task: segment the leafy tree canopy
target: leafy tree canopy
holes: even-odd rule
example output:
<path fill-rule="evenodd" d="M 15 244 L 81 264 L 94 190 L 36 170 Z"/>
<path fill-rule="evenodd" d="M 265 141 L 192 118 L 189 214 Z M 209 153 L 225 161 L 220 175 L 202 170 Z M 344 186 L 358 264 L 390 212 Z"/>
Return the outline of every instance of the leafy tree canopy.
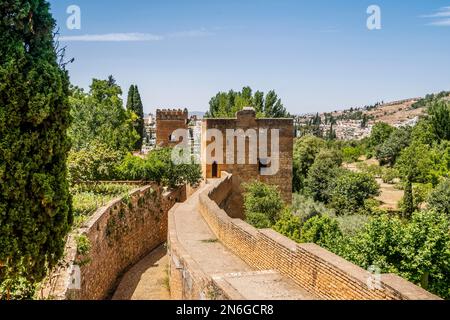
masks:
<path fill-rule="evenodd" d="M 244 87 L 241 92 L 236 92 L 231 89 L 228 93 L 224 92 L 220 92 L 209 101 L 210 108 L 205 117 L 210 118 L 233 118 L 237 112 L 248 106 L 254 107 L 258 117 L 275 118 L 286 118 L 290 116 L 284 107 L 274 90 L 268 92 L 265 96 L 262 91 L 257 91 L 253 94 L 251 87 Z"/>
<path fill-rule="evenodd" d="M 82 89 L 76 88 L 72 88 L 72 94 L 70 100 L 73 123 L 69 130 L 69 134 L 72 139 L 74 149 L 79 150 L 88 147 L 92 144 L 98 143 L 108 147 L 110 150 L 118 150 L 124 153 L 134 150 L 136 141 L 139 141 L 139 136 L 135 130 L 134 125 L 136 118 L 135 113 L 124 109 L 121 97 L 122 92 L 120 87 L 116 84 L 114 78 L 111 77 L 107 80 L 101 80 L 93 79 L 89 94 L 84 93 Z"/>

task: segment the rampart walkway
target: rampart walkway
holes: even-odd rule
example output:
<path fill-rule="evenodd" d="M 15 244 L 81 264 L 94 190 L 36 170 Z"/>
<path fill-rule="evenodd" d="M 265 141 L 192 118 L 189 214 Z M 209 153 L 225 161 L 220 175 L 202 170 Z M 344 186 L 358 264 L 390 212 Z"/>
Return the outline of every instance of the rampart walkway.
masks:
<path fill-rule="evenodd" d="M 227 290 L 235 291 L 235 294 L 242 296 L 243 299 L 256 300 L 272 299 L 295 300 L 299 299 L 306 300 L 317 299 L 315 297 L 278 273 L 270 270 L 262 271 L 256 271 L 238 257 L 232 253 L 222 244 L 217 239 L 201 215 L 198 209 L 199 203 L 199 194 L 203 192 L 211 186 L 205 185 L 183 204 L 178 204 L 175 208 L 173 212 L 174 219 L 178 240 L 194 261 L 222 287 L 227 287 Z"/>

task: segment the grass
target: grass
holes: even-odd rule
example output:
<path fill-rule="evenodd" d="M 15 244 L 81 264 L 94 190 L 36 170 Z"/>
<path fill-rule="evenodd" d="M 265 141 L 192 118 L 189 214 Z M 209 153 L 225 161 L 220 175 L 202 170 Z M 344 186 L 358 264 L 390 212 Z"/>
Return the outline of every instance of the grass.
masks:
<path fill-rule="evenodd" d="M 71 190 L 73 199 L 74 221 L 74 226 L 79 227 L 88 219 L 90 218 L 97 209 L 107 204 L 112 200 L 118 197 L 125 196 L 136 187 L 135 185 L 113 184 L 101 184 L 93 185 L 83 184 L 74 186 Z"/>

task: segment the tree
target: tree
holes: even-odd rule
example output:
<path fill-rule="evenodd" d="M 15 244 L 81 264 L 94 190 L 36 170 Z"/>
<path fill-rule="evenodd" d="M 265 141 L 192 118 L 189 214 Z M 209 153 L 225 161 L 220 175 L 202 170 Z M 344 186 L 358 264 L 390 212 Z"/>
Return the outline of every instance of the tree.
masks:
<path fill-rule="evenodd" d="M 378 146 L 385 142 L 390 136 L 394 129 L 393 127 L 386 123 L 381 122 L 377 122 L 373 127 L 372 130 L 371 135 L 368 142 L 368 146 L 373 149 L 377 146 Z"/>
<path fill-rule="evenodd" d="M 254 107 L 258 117 L 277 118 L 286 118 L 290 116 L 275 92 L 276 91 L 269 91 L 265 97 L 263 92 L 258 91 L 253 95 L 251 87 L 244 87 L 241 92 L 236 92 L 231 89 L 228 93 L 220 92 L 209 101 L 210 108 L 206 115 L 209 118 L 230 118 L 235 117 L 236 112 L 237 112 L 248 106 Z"/>
<path fill-rule="evenodd" d="M 450 218 L 450 180 L 448 177 L 438 185 L 431 193 L 427 201 L 429 209 L 433 210 L 437 212 L 446 214 Z"/>
<path fill-rule="evenodd" d="M 410 146 L 406 148 L 401 152 L 400 156 L 397 161 L 395 167 L 399 170 L 400 175 L 404 181 L 416 182 L 425 183 L 430 182 L 431 178 L 430 176 L 431 170 L 434 166 L 429 146 L 421 144 L 417 142 L 413 142 Z"/>
<path fill-rule="evenodd" d="M 101 80 L 93 79 L 92 83 L 90 87 L 90 91 L 87 95 L 80 88 L 74 88 L 70 99 L 71 107 L 71 115 L 73 119 L 73 123 L 69 130 L 69 134 L 73 142 L 73 148 L 76 150 L 86 148 L 93 144 L 98 143 L 106 146 L 112 150 L 118 150 L 124 153 L 134 150 L 136 142 L 139 140 L 139 136 L 136 132 L 133 125 L 136 120 L 136 115 L 132 112 L 128 111 L 124 109 L 121 97 L 122 92 L 120 87 L 115 84 L 115 79 L 111 77 L 107 80 Z"/>
<path fill-rule="evenodd" d="M 450 140 L 450 103 L 442 101 L 435 101 L 428 109 L 429 119 L 432 126 L 432 130 L 436 137 L 441 140 Z"/>
<path fill-rule="evenodd" d="M 302 225 L 302 222 L 300 217 L 291 213 L 290 210 L 284 210 L 278 219 L 273 227 L 274 230 L 296 242 L 300 242 L 300 233 Z"/>
<path fill-rule="evenodd" d="M 404 194 L 402 206 L 403 216 L 408 219 L 409 219 L 415 210 L 416 210 L 414 202 L 413 191 L 412 181 L 408 179 L 405 183 Z"/>
<path fill-rule="evenodd" d="M 388 139 L 383 143 L 375 148 L 376 157 L 380 162 L 381 165 L 388 165 L 393 166 L 400 155 L 402 150 L 409 146 L 411 139 L 411 127 L 405 127 L 403 128 L 395 129 L 390 135 Z"/>
<path fill-rule="evenodd" d="M 400 267 L 400 274 L 408 280 L 421 285 L 424 289 L 429 290 L 445 298 L 450 298 L 450 231 L 449 233 L 450 224 L 448 218 L 444 213 L 440 213 L 433 211 L 421 211 L 413 214 L 411 222 L 406 225 L 403 241 L 401 243 L 402 259 L 399 259 Z"/>
<path fill-rule="evenodd" d="M 305 183 L 305 190 L 308 195 L 312 197 L 314 201 L 329 203 L 330 197 L 331 186 L 338 175 L 340 171 L 339 168 L 343 161 L 339 157 L 334 155 L 330 150 L 322 150 L 318 155 L 314 163 L 309 169 Z"/>
<path fill-rule="evenodd" d="M 69 106 L 69 81 L 67 72 L 59 62 L 65 57 L 57 55 L 53 35 L 55 23 L 51 15 L 48 2 L 43 0 L 25 0 L 21 1 L 3 0 L 0 6 L 1 16 L 0 27 L 0 213 L 0 298 L 6 292 L 22 286 L 24 282 L 32 285 L 26 287 L 33 289 L 33 284 L 42 280 L 48 270 L 58 262 L 63 253 L 66 236 L 73 222 L 71 200 L 66 174 L 66 158 L 71 145 L 66 133 L 70 123 Z M 27 293 L 21 297 L 30 297 Z"/>
<path fill-rule="evenodd" d="M 315 160 L 317 155 L 321 149 L 326 147 L 326 144 L 324 140 L 313 136 L 305 136 L 295 141 L 294 145 L 293 158 L 293 188 L 295 192 L 303 190 L 305 186 L 303 181 L 306 179 L 308 172 L 310 168 L 313 164 Z"/>
<path fill-rule="evenodd" d="M 139 91 L 137 85 L 131 85 L 129 89 L 127 101 L 127 110 L 134 113 L 137 117 L 134 122 L 134 127 L 136 131 L 140 138 L 137 141 L 135 145 L 135 150 L 141 150 L 143 142 L 144 136 L 144 113 L 143 106 Z"/>
<path fill-rule="evenodd" d="M 255 182 L 244 185 L 244 205 L 246 221 L 257 228 L 271 228 L 276 222 L 276 221 L 284 207 L 284 204 L 279 191 L 276 187 L 270 186 L 261 182 Z"/>
<path fill-rule="evenodd" d="M 373 176 L 365 173 L 358 173 L 347 170 L 343 170 L 330 187 L 329 193 L 331 201 L 330 202 L 331 206 L 335 209 L 337 215 L 355 214 L 365 208 L 365 201 L 379 194 L 379 186 Z"/>

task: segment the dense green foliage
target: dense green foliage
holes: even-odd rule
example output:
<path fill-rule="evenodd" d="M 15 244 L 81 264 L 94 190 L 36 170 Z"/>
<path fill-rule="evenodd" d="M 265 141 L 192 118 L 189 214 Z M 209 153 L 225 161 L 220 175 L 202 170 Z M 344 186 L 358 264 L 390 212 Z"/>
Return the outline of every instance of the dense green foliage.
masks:
<path fill-rule="evenodd" d="M 117 174 L 119 179 L 124 180 L 144 180 L 156 182 L 162 185 L 174 188 L 178 187 L 187 183 L 196 187 L 201 180 L 201 166 L 193 162 L 185 164 L 175 164 L 172 160 L 172 148 L 163 148 L 161 149 L 157 149 L 149 153 L 145 158 L 129 155 L 123 160 L 117 168 Z"/>
<path fill-rule="evenodd" d="M 105 183 L 83 183 L 74 185 L 71 189 L 71 193 L 73 196 L 74 220 L 74 227 L 80 227 L 98 208 L 103 206 L 115 198 L 124 196 L 137 187 L 133 185 Z"/>
<path fill-rule="evenodd" d="M 375 154 L 381 165 L 388 165 L 393 166 L 404 148 L 408 147 L 411 141 L 411 135 L 412 131 L 410 127 L 405 127 L 403 128 L 396 129 L 390 134 L 389 138 L 375 148 Z"/>
<path fill-rule="evenodd" d="M 376 149 L 374 148 L 381 145 L 386 141 L 387 141 L 394 130 L 394 128 L 387 124 L 383 122 L 378 122 L 373 126 L 370 138 L 369 139 L 368 144 L 369 148 Z"/>
<path fill-rule="evenodd" d="M 70 100 L 73 122 L 70 128 L 69 133 L 73 143 L 73 149 L 80 150 L 96 144 L 100 144 L 105 146 L 111 150 L 115 150 L 124 153 L 134 150 L 136 142 L 140 139 L 134 127 L 137 116 L 132 112 L 124 109 L 121 97 L 122 91 L 113 78 L 110 76 L 108 80 L 101 80 L 93 79 L 89 94 L 84 93 L 82 89 L 77 88 L 73 88 Z"/>
<path fill-rule="evenodd" d="M 427 200 L 429 208 L 433 210 L 447 214 L 447 215 L 450 220 L 450 180 L 448 177 L 438 185 L 431 193 Z"/>
<path fill-rule="evenodd" d="M 140 151 L 142 147 L 144 136 L 144 113 L 143 106 L 140 94 L 137 85 L 131 85 L 128 92 L 127 104 L 126 106 L 127 110 L 134 113 L 137 117 L 134 122 L 134 127 L 136 131 L 140 138 L 137 141 L 133 149 Z"/>
<path fill-rule="evenodd" d="M 55 23 L 50 13 L 49 4 L 43 0 L 3 0 L 0 5 L 1 18 L 0 23 L 0 298 L 8 298 L 7 293 L 11 294 L 10 298 L 30 298 L 35 284 L 46 275 L 47 270 L 55 265 L 63 253 L 65 237 L 72 223 L 72 209 L 68 183 L 66 177 L 66 160 L 70 145 L 66 132 L 70 122 L 68 97 L 69 93 L 69 81 L 67 73 L 58 63 L 63 57 L 57 56 L 53 35 Z"/>
<path fill-rule="evenodd" d="M 270 91 L 265 95 L 262 91 L 257 91 L 253 94 L 251 87 L 244 87 L 241 92 L 236 92 L 231 89 L 228 93 L 224 92 L 220 92 L 209 101 L 210 108 L 205 117 L 210 118 L 233 118 L 237 112 L 241 110 L 245 107 L 253 107 L 257 113 L 257 117 L 276 118 L 285 118 L 289 117 L 289 114 L 284 107 L 281 101 L 278 97 L 275 91 Z"/>
<path fill-rule="evenodd" d="M 305 187 L 305 180 L 309 171 L 310 167 L 314 164 L 316 157 L 319 153 L 326 145 L 325 141 L 321 139 L 314 136 L 306 136 L 296 140 L 294 145 L 293 160 L 293 188 L 295 192 L 302 191 Z"/>
<path fill-rule="evenodd" d="M 284 206 L 284 204 L 279 191 L 274 187 L 265 184 L 260 182 L 245 184 L 244 201 L 244 205 L 246 221 L 257 228 L 271 228 L 275 223 L 280 213 Z"/>
<path fill-rule="evenodd" d="M 348 171 L 344 171 L 342 174 L 338 175 L 334 182 L 332 183 L 330 193 L 330 204 L 336 211 L 336 215 L 354 214 L 366 209 L 365 204 L 367 200 L 379 194 L 379 186 L 373 177 L 367 174 Z"/>
<path fill-rule="evenodd" d="M 74 150 L 71 150 L 68 159 L 69 178 L 72 183 L 79 183 L 85 181 L 89 181 L 110 180 L 116 178 L 116 167 L 120 162 L 123 156 L 122 156 L 121 152 L 109 149 L 107 146 L 97 143 L 95 143 L 85 148 L 78 151 Z"/>

